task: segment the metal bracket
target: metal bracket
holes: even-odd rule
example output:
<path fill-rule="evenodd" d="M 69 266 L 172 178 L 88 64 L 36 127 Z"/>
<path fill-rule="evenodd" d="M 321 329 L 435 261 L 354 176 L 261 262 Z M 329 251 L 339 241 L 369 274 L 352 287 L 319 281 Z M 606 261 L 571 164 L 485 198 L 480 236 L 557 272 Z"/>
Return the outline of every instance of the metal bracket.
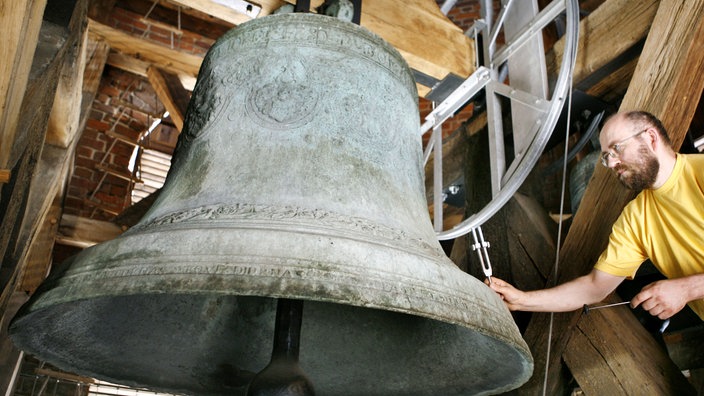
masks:
<path fill-rule="evenodd" d="M 485 242 L 481 228 L 482 227 L 477 226 L 471 230 L 474 242 L 475 243 L 471 245 L 472 249 L 477 251 L 482 269 L 483 272 L 490 284 L 493 282 L 491 278 L 493 274 L 489 255 L 487 250 L 490 246 L 489 242 Z"/>
<path fill-rule="evenodd" d="M 489 68 L 484 67 L 480 67 L 471 75 L 453 92 L 444 100 L 429 114 L 425 117 L 426 121 L 420 128 L 421 135 L 425 133 L 436 125 L 441 124 L 450 117 L 470 99 L 480 91 L 491 81 Z"/>

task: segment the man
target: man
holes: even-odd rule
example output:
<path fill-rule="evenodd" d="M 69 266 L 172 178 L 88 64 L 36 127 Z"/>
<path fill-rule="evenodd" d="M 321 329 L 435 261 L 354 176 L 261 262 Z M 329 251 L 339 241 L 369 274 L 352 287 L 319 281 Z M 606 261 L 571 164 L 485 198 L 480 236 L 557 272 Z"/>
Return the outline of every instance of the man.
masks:
<path fill-rule="evenodd" d="M 688 304 L 700 318 L 704 319 L 704 155 L 696 154 L 686 155 L 675 152 L 661 122 L 651 114 L 639 111 L 617 113 L 607 120 L 600 135 L 602 164 L 612 170 L 626 187 L 641 191 L 634 200 L 628 203 L 614 224 L 608 245 L 589 274 L 552 288 L 525 292 L 517 289 L 501 279 L 492 279 L 490 287 L 500 295 L 510 310 L 553 312 L 571 311 L 602 300 L 626 278 L 632 278 L 640 265 L 648 258 L 667 279 L 651 283 L 631 300 L 631 307 L 641 306 L 651 314 L 662 319 L 670 318 Z"/>

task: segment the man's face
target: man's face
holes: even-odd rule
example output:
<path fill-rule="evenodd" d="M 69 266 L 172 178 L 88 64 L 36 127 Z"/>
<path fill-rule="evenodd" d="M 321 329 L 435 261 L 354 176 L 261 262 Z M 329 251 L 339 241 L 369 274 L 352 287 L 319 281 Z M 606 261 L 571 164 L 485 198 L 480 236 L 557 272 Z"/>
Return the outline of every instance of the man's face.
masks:
<path fill-rule="evenodd" d="M 604 128 L 600 136 L 600 140 L 602 147 L 602 163 L 613 171 L 623 185 L 630 189 L 638 191 L 652 186 L 656 180 L 660 166 L 659 160 L 641 137 L 645 133 L 650 133 L 648 126 L 636 126 L 620 118 L 609 122 Z"/>
<path fill-rule="evenodd" d="M 659 160 L 656 157 L 648 148 L 645 144 L 639 142 L 638 147 L 631 149 L 637 153 L 633 160 L 623 160 L 611 168 L 616 173 L 619 180 L 624 186 L 630 189 L 638 191 L 651 187 L 655 182 L 660 166 Z"/>

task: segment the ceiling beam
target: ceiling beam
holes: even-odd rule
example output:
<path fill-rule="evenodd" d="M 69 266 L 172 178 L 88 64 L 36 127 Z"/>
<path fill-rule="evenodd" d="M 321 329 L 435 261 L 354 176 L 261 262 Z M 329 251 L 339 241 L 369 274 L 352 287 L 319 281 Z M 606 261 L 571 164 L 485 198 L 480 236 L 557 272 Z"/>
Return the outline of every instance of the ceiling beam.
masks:
<path fill-rule="evenodd" d="M 190 97 L 189 93 L 182 86 L 177 76 L 166 72 L 156 67 L 152 66 L 147 69 L 147 75 L 149 80 L 157 95 L 169 113 L 170 116 L 179 133 L 183 130 L 185 115 Z"/>
<path fill-rule="evenodd" d="M 661 0 L 644 0 L 636 2 L 611 0 L 604 3 L 580 22 L 577 55 L 573 75 L 573 84 L 578 85 L 583 81 L 644 40 L 648 33 Z M 565 41 L 564 37 L 556 42 L 552 50 L 548 67 L 549 74 L 556 75 L 563 57 Z"/>
<path fill-rule="evenodd" d="M 468 77 L 474 70 L 474 42 L 465 35 L 462 30 L 441 13 L 434 0 L 363 0 L 361 10 L 361 20 L 360 25 L 380 36 L 399 51 L 411 68 L 439 81 L 451 74 L 464 78 Z M 179 0 L 171 0 L 177 4 L 183 5 L 236 25 L 246 22 L 252 18 L 223 5 L 219 1 Z M 270 14 L 285 3 L 278 0 L 265 0 L 255 2 L 263 7 L 259 17 Z M 310 2 L 312 13 L 323 3 L 323 0 L 314 0 Z M 432 88 L 418 85 L 419 94 L 424 97 Z M 287 0 L 288 3 L 295 3 L 295 0 Z"/>
<path fill-rule="evenodd" d="M 92 19 L 89 20 L 88 26 L 90 33 L 107 42 L 111 48 L 120 52 L 178 75 L 183 74 L 195 78 L 198 74 L 200 66 L 203 60 L 201 56 L 191 54 L 186 52 L 175 50 L 135 36 L 125 32 L 103 24 Z"/>

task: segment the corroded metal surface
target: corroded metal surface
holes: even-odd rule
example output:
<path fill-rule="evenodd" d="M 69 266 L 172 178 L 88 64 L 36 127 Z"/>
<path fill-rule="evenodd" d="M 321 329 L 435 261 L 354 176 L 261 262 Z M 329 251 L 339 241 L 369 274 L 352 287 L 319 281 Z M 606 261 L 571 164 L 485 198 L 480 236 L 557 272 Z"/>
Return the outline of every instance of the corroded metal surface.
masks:
<path fill-rule="evenodd" d="M 18 346 L 64 369 L 117 382 L 204 395 L 242 394 L 253 374 L 265 367 L 269 359 L 277 296 L 305 300 L 299 362 L 321 395 L 468 394 L 499 393 L 525 383 L 532 371 L 532 358 L 503 302 L 481 282 L 457 269 L 442 251 L 432 228 L 424 196 L 417 94 L 409 67 L 392 47 L 361 27 L 326 16 L 288 14 L 255 19 L 228 33 L 213 46 L 203 63 L 169 175 L 158 200 L 139 224 L 116 239 L 85 250 L 51 277 L 12 323 L 11 333 Z"/>

